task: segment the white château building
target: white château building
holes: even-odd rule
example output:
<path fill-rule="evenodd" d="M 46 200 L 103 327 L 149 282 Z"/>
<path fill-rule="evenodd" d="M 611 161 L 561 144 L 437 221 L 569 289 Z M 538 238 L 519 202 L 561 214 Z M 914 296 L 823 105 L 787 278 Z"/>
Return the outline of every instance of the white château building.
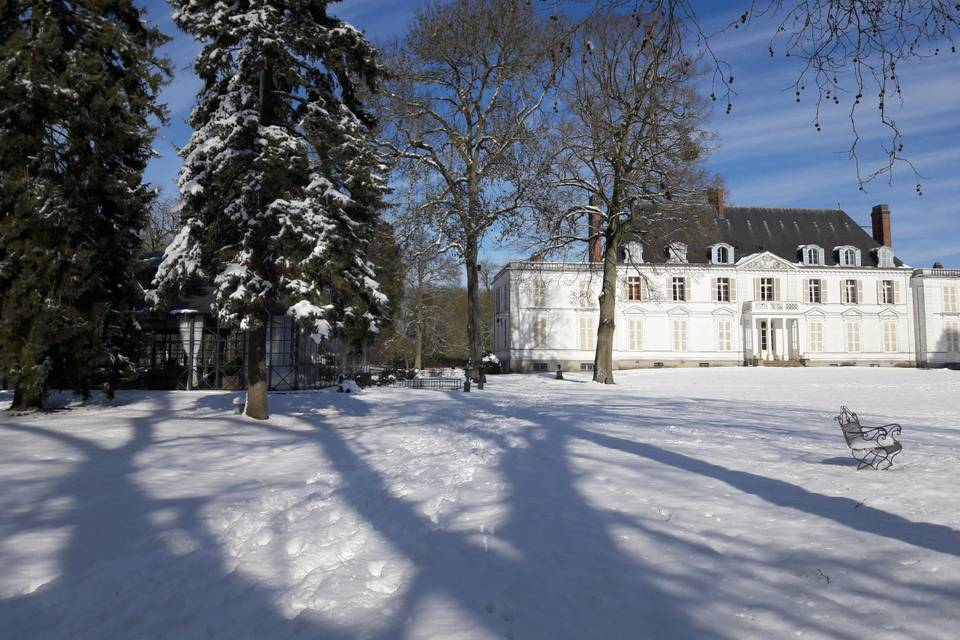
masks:
<path fill-rule="evenodd" d="M 614 360 L 616 368 L 793 364 L 806 365 L 943 366 L 960 363 L 960 269 L 911 269 L 893 255 L 889 208 L 884 204 L 872 208 L 873 237 L 841 210 L 724 207 L 721 194 L 716 193 L 694 215 L 699 222 L 654 239 L 652 232 L 624 245 L 619 266 Z M 587 263 L 531 261 L 509 263 L 495 277 L 494 353 L 510 371 L 583 370 L 592 369 L 598 324 L 598 299 L 602 276 L 599 247 L 594 245 Z"/>

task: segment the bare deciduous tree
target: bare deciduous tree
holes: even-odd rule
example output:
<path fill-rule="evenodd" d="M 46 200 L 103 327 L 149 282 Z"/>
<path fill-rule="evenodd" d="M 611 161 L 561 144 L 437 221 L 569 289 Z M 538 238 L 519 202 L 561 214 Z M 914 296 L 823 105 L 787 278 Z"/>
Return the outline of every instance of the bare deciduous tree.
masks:
<path fill-rule="evenodd" d="M 405 280 L 405 296 L 404 301 L 405 313 L 409 316 L 411 329 L 413 336 L 414 368 L 422 368 L 425 341 L 433 342 L 440 334 L 438 323 L 439 316 L 436 301 L 438 288 L 456 286 L 458 265 L 451 254 L 439 252 L 437 245 L 423 228 L 416 228 L 403 239 L 402 252 L 407 269 Z"/>
<path fill-rule="evenodd" d="M 602 288 L 599 298 L 599 321 L 593 380 L 612 384 L 618 254 L 625 235 L 639 232 L 656 217 L 661 225 L 667 215 L 676 217 L 675 224 L 683 224 L 683 207 L 703 185 L 702 174 L 695 169 L 706 153 L 708 137 L 702 130 L 704 101 L 693 88 L 694 61 L 683 54 L 681 38 L 674 21 L 655 14 L 643 16 L 638 27 L 637 18 L 610 11 L 596 13 L 584 23 L 575 41 L 571 67 L 561 88 L 564 118 L 555 136 L 558 146 L 553 166 L 554 184 L 567 195 L 565 204 L 544 218 L 545 249 L 552 250 L 575 241 L 587 241 L 591 247 L 591 261 L 602 261 Z"/>
<path fill-rule="evenodd" d="M 729 114 L 735 97 L 733 68 L 714 54 L 714 46 L 737 29 L 773 29 L 765 53 L 771 57 L 782 55 L 797 61 L 799 69 L 794 82 L 797 101 L 806 90 L 816 94 L 813 124 L 819 132 L 823 105 L 846 105 L 852 136 L 849 154 L 856 167 L 856 175 L 861 191 L 867 182 L 881 175 L 890 175 L 897 164 L 907 164 L 918 178 L 917 193 L 921 194 L 918 172 L 904 151 L 904 135 L 888 107 L 902 98 L 901 74 L 906 62 L 956 53 L 956 40 L 960 31 L 960 3 L 942 0 L 743 0 L 742 10 L 734 20 L 713 31 L 706 30 L 691 0 L 557 0 L 562 4 L 580 5 L 593 4 L 607 10 L 631 11 L 635 14 L 657 14 L 675 21 L 676 28 L 697 41 L 699 48 L 711 61 L 713 69 L 713 100 L 724 100 Z M 863 170 L 858 153 L 860 138 L 858 123 L 863 123 L 862 104 L 872 104 L 875 98 L 880 122 L 889 132 L 881 148 L 887 160 L 877 169 Z"/>
<path fill-rule="evenodd" d="M 387 125 L 387 143 L 399 165 L 409 178 L 427 183 L 431 196 L 422 206 L 423 217 L 436 232 L 439 250 L 456 252 L 465 266 L 468 295 L 467 327 L 474 378 L 479 375 L 480 347 L 480 305 L 477 267 L 482 242 L 498 224 L 506 230 L 511 220 L 530 210 L 544 184 L 525 151 L 539 143 L 542 111 L 560 70 L 567 50 L 560 20 L 546 18 L 531 3 L 520 0 L 458 0 L 446 5 L 432 5 L 418 15 L 405 39 L 387 52 L 388 66 L 392 76 L 384 106 L 384 121 Z"/>
<path fill-rule="evenodd" d="M 179 198 L 173 197 L 168 197 L 154 200 L 151 206 L 149 218 L 143 232 L 143 250 L 147 252 L 162 252 L 170 244 L 178 229 L 178 218 Z"/>

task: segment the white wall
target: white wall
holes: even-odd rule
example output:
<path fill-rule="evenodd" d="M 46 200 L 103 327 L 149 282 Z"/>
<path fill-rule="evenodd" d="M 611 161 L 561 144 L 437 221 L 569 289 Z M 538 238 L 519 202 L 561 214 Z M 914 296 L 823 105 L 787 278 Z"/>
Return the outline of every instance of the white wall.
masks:
<path fill-rule="evenodd" d="M 805 356 L 812 364 L 913 364 L 916 356 L 911 313 L 913 307 L 909 268 L 881 269 L 870 267 L 802 267 L 765 253 L 740 260 L 737 265 L 693 265 L 681 264 L 620 266 L 614 358 L 620 368 L 651 366 L 658 361 L 670 366 L 741 364 L 754 353 L 743 348 L 754 344 L 750 320 L 765 315 L 753 306 L 755 278 L 772 277 L 779 279 L 780 301 L 798 323 L 798 335 L 791 356 Z M 598 315 L 597 306 L 601 277 L 600 267 L 574 263 L 510 263 L 493 282 L 511 304 L 497 312 L 504 337 L 497 341 L 497 356 L 514 370 L 530 370 L 535 362 L 546 363 L 550 371 L 559 363 L 566 369 L 578 369 L 582 363 L 593 364 L 594 350 L 580 348 L 579 317 L 588 317 L 595 336 Z M 826 283 L 826 304 L 807 304 L 802 297 L 805 279 L 820 278 Z M 715 277 L 729 277 L 735 284 L 735 298 L 730 302 L 714 302 L 710 291 Z M 814 353 L 807 348 L 807 320 L 815 318 L 823 321 L 824 350 Z M 843 304 L 841 295 L 842 281 L 849 278 L 861 281 L 862 298 L 858 304 Z M 629 276 L 642 276 L 648 296 L 640 302 L 626 301 L 626 283 Z M 896 304 L 880 304 L 877 283 L 883 279 L 895 280 L 900 294 Z M 687 349 L 674 351 L 672 322 L 675 318 L 687 320 Z M 628 324 L 630 318 L 643 319 L 642 350 L 630 351 Z M 861 327 L 861 348 L 859 352 L 847 351 L 846 322 L 857 321 Z M 717 331 L 719 318 L 731 321 L 731 351 L 718 351 Z M 685 302 L 672 301 L 668 281 L 674 276 L 685 276 L 688 288 Z M 883 320 L 896 322 L 896 351 L 884 351 Z M 539 318 L 546 322 L 546 344 L 534 347 L 534 325 Z M 769 317 L 781 319 L 780 313 L 770 312 Z"/>
<path fill-rule="evenodd" d="M 917 361 L 920 366 L 942 366 L 948 364 L 960 363 L 960 353 L 951 345 L 946 332 L 953 322 L 960 327 L 960 270 L 938 269 L 924 269 L 916 271 L 911 283 L 914 299 L 914 312 L 917 319 L 916 326 Z M 946 289 L 952 289 L 957 302 L 953 309 L 945 309 Z"/>

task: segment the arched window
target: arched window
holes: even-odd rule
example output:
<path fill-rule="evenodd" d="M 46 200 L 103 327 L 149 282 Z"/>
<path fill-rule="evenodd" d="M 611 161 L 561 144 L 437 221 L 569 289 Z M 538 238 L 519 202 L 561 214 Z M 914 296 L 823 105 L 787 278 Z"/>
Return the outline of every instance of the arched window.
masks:
<path fill-rule="evenodd" d="M 860 250 L 855 247 L 847 245 L 845 246 L 835 247 L 838 263 L 841 266 L 846 266 L 850 267 L 855 266 L 860 266 Z"/>
<path fill-rule="evenodd" d="M 732 247 L 724 242 L 711 246 L 711 260 L 713 264 L 732 264 L 734 261 L 734 252 Z"/>
<path fill-rule="evenodd" d="M 807 249 L 807 257 L 806 264 L 811 265 L 820 265 L 820 253 L 818 248 L 812 247 Z"/>
<path fill-rule="evenodd" d="M 673 263 L 687 263 L 687 244 L 678 241 L 670 243 L 666 248 L 666 252 L 668 257 L 668 262 Z"/>

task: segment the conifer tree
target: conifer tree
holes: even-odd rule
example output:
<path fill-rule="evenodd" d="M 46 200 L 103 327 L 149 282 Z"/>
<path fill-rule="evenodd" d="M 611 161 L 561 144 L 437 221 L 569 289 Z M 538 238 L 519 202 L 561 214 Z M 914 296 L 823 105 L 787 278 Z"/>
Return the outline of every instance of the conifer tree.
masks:
<path fill-rule="evenodd" d="M 156 123 L 164 121 L 164 111 L 157 103 L 157 94 L 169 71 L 155 49 L 166 40 L 159 31 L 146 25 L 132 1 L 60 0 L 37 1 L 9 0 L 0 5 L 0 362 L 15 387 L 14 408 L 42 407 L 50 383 L 68 385 L 87 393 L 94 382 L 115 381 L 117 366 L 124 358 L 119 348 L 126 305 L 139 293 L 132 271 L 141 244 L 139 238 L 153 194 L 142 182 Z"/>
<path fill-rule="evenodd" d="M 375 332 L 379 306 L 385 302 L 365 254 L 366 240 L 378 218 L 385 171 L 370 137 L 373 120 L 362 107 L 360 93 L 375 88 L 381 72 L 375 51 L 358 30 L 327 13 L 328 0 L 241 0 L 228 4 L 206 0 L 174 0 L 174 21 L 204 44 L 194 67 L 204 84 L 190 120 L 195 132 L 183 150 L 184 163 L 179 179 L 182 201 L 181 228 L 166 254 L 156 280 L 163 297 L 196 283 L 214 286 L 214 307 L 220 322 L 248 332 L 246 415 L 267 419 L 266 327 L 271 313 L 281 309 L 293 316 L 317 339 L 357 325 Z"/>

